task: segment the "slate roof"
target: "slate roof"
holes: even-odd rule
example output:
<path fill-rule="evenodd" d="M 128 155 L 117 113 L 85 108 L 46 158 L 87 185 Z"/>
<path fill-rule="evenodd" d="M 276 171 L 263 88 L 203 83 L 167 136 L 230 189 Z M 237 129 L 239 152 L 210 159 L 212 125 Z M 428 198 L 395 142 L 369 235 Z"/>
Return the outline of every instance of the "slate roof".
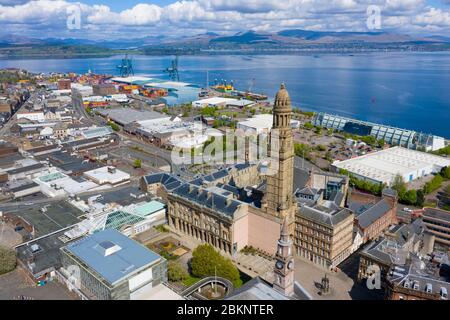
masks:
<path fill-rule="evenodd" d="M 184 182 L 178 178 L 170 174 L 166 173 L 157 173 L 145 176 L 144 177 L 144 181 L 149 185 L 157 183 L 160 183 L 169 191 L 173 190 L 178 187 L 182 185 Z"/>
<path fill-rule="evenodd" d="M 225 197 L 225 196 L 214 193 L 206 190 L 194 185 L 188 183 L 184 183 L 179 187 L 173 190 L 172 189 L 172 194 L 210 209 L 229 218 L 233 218 L 235 213 L 239 206 L 244 204 L 243 202 Z"/>
<path fill-rule="evenodd" d="M 391 208 L 389 202 L 384 199 L 383 199 L 378 202 L 370 207 L 366 210 L 358 215 L 357 215 L 355 219 L 357 220 L 360 227 L 362 228 L 366 228 L 369 226 L 388 212 Z"/>
<path fill-rule="evenodd" d="M 406 266 L 396 267 L 392 268 L 392 273 L 387 274 L 387 280 L 390 282 L 404 287 L 406 282 L 409 289 L 424 292 L 426 292 L 427 288 L 431 289 L 431 293 L 440 295 L 443 290 L 448 294 L 450 290 L 450 283 L 443 277 L 439 276 L 439 269 L 437 266 L 425 261 L 418 259 L 420 258 L 412 254 L 411 260 Z M 414 284 L 416 284 L 416 289 L 414 288 Z"/>
<path fill-rule="evenodd" d="M 16 168 L 9 170 L 5 171 L 10 175 L 11 175 L 28 172 L 40 169 L 45 167 L 45 165 L 41 163 L 37 163 L 29 166 Z"/>
<path fill-rule="evenodd" d="M 330 226 L 333 226 L 338 224 L 353 214 L 351 211 L 346 208 L 340 208 L 337 210 L 329 210 L 329 212 L 323 211 L 327 209 L 327 208 L 321 206 L 317 206 L 311 207 L 306 205 L 302 205 L 299 209 L 300 215 L 316 222 Z"/>
<path fill-rule="evenodd" d="M 317 194 L 318 192 L 318 190 L 313 188 L 307 187 L 305 187 L 301 189 L 297 192 L 299 193 L 307 195 L 309 195 L 313 196 Z"/>
<path fill-rule="evenodd" d="M 382 190 L 382 194 L 385 195 L 393 197 L 396 197 L 398 194 L 396 190 L 388 188 L 385 188 Z"/>
<path fill-rule="evenodd" d="M 294 173 L 293 180 L 293 190 L 301 189 L 305 187 L 310 177 L 310 175 L 309 171 L 294 167 L 294 170 L 293 175 Z"/>

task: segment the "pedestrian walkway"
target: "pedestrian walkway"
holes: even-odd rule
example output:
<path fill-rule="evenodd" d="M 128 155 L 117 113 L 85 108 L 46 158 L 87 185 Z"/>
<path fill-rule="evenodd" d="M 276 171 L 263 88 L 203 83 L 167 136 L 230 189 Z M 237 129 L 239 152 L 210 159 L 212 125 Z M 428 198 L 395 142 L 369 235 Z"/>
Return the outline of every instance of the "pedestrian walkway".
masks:
<path fill-rule="evenodd" d="M 275 261 L 266 258 L 258 255 L 254 255 L 239 253 L 237 253 L 235 259 L 238 266 L 244 272 L 253 277 L 259 276 L 265 280 L 269 282 L 273 280 L 273 273 Z"/>

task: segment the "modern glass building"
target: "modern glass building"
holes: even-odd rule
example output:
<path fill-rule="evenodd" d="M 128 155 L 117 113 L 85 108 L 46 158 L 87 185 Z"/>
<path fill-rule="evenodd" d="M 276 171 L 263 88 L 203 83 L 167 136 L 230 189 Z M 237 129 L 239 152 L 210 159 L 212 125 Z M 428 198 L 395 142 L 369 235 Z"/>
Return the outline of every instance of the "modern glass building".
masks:
<path fill-rule="evenodd" d="M 427 151 L 433 151 L 445 147 L 445 139 L 443 138 L 428 134 L 419 133 L 415 131 L 393 127 L 385 125 L 377 124 L 325 113 L 316 113 L 312 121 L 313 125 L 345 132 L 352 134 L 363 136 L 369 135 L 374 137 L 378 140 L 382 139 L 387 143 L 391 145 L 396 145 L 411 149 L 423 148 Z"/>
<path fill-rule="evenodd" d="M 145 292 L 151 291 L 156 286 L 167 281 L 167 261 L 157 254 L 115 230 L 109 229 L 91 235 L 71 243 L 60 249 L 63 268 L 63 274 L 71 275 L 70 281 L 76 285 L 89 299 L 100 300 L 132 300 Z"/>

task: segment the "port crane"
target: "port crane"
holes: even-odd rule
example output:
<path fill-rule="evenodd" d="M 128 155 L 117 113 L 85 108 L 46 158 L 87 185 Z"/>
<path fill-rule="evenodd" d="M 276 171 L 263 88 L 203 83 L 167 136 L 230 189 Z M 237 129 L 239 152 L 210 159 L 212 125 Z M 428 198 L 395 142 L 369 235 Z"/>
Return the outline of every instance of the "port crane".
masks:
<path fill-rule="evenodd" d="M 117 66 L 118 71 L 119 70 L 121 77 L 128 77 L 134 75 L 134 71 L 131 58 L 128 57 L 128 54 L 126 54 L 124 58 L 122 58 L 121 64 Z"/>
<path fill-rule="evenodd" d="M 178 62 L 179 57 L 176 55 L 174 60 L 171 61 L 171 66 L 165 69 L 164 71 L 169 74 L 170 79 L 173 81 L 177 81 L 179 82 Z"/>

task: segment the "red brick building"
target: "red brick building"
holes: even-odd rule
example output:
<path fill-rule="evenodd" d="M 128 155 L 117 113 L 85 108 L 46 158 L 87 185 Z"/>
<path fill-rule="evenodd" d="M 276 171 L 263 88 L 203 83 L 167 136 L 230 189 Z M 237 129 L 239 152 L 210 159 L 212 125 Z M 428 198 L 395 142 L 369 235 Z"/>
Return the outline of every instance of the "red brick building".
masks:
<path fill-rule="evenodd" d="M 352 206 L 351 210 L 354 212 L 355 216 L 354 226 L 362 233 L 363 243 L 377 238 L 392 225 L 398 223 L 396 214 L 398 197 L 396 191 L 391 189 L 384 189 L 382 193 L 382 199 L 374 203 L 362 204 L 359 206 Z"/>
<path fill-rule="evenodd" d="M 70 90 L 71 88 L 71 80 L 69 79 L 60 79 L 57 84 L 58 90 Z"/>

